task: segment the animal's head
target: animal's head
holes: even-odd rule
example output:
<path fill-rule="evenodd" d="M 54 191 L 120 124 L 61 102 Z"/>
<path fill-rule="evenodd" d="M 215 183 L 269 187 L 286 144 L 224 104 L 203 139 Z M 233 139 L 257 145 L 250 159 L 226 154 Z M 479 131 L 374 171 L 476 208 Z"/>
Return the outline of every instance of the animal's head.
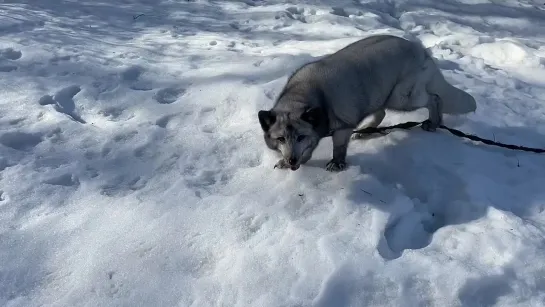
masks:
<path fill-rule="evenodd" d="M 320 134 L 317 130 L 318 125 L 322 124 L 320 121 L 323 115 L 319 108 L 310 108 L 300 114 L 296 114 L 291 112 L 283 112 L 271 110 L 268 111 L 262 110 L 258 112 L 259 121 L 264 133 L 264 139 L 267 146 L 274 150 L 280 151 L 286 164 L 289 165 L 292 170 L 296 170 L 310 159 L 321 138 Z"/>

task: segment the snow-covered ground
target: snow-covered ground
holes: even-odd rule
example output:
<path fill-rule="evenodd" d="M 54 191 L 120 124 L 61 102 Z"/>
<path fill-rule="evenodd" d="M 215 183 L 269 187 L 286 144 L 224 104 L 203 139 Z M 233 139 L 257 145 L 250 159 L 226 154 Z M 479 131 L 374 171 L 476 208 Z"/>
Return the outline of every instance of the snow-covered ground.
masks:
<path fill-rule="evenodd" d="M 396 131 L 386 136 L 350 144 L 347 171 L 332 174 L 323 169 L 331 154 L 331 140 L 325 138 L 310 163 L 295 172 L 272 170 L 278 156 L 265 147 L 257 118 L 257 110 L 270 108 L 291 71 L 303 63 L 335 51 L 364 36 L 383 32 L 420 39 L 432 50 L 449 82 L 474 95 L 479 107 L 474 114 L 446 118 L 446 124 L 466 132 L 512 144 L 545 148 L 545 7 L 542 1 L 456 0 L 361 1 L 197 0 L 109 0 L 4 0 L 0 6 L 0 306 L 264 306 L 271 307 L 416 306 L 545 306 L 545 155 L 512 151 L 464 141 L 445 132 Z M 426 111 L 407 114 L 388 114 L 384 124 L 425 119 Z"/>

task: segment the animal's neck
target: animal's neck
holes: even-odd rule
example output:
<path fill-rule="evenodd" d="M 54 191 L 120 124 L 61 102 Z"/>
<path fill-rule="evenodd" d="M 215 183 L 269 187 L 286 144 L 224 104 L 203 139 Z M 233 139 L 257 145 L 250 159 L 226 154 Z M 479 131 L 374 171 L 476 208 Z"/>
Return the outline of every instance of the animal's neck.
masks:
<path fill-rule="evenodd" d="M 280 95 L 278 99 L 278 105 L 285 107 L 289 109 L 293 112 L 298 110 L 302 111 L 307 108 L 316 106 L 317 98 L 316 88 L 308 84 L 300 82 L 292 84 L 289 84 Z"/>

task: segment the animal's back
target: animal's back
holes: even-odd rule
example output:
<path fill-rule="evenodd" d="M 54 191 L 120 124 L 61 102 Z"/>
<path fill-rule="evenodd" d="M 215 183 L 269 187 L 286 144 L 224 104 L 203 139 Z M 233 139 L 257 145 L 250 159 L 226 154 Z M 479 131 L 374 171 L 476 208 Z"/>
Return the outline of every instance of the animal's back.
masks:
<path fill-rule="evenodd" d="M 422 63 L 426 56 L 424 49 L 414 42 L 398 37 L 390 35 L 377 35 L 357 41 L 321 60 L 340 77 L 346 73 L 358 74 L 360 82 L 381 84 L 395 82 L 399 81 L 391 77 L 392 75 L 397 77 L 410 71 Z"/>
<path fill-rule="evenodd" d="M 314 62 L 306 64 L 293 74 L 288 81 L 288 86 L 299 84 L 309 89 L 316 88 L 321 89 L 330 107 L 338 118 L 347 123 L 354 125 L 358 123 L 361 117 L 369 115 L 379 109 L 386 100 L 392 89 L 402 76 L 409 72 L 425 60 L 425 51 L 413 42 L 398 37 L 387 35 L 379 35 L 363 39 L 355 42 L 334 53 Z"/>

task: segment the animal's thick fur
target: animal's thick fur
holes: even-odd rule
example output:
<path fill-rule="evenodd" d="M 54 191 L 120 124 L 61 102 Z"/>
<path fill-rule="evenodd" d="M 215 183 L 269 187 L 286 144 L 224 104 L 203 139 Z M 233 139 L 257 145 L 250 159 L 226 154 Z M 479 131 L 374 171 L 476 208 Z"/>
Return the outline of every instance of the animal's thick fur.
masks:
<path fill-rule="evenodd" d="M 389 35 L 378 35 L 365 38 L 349 45 L 338 51 L 317 61 L 306 64 L 291 75 L 272 109 L 267 111 L 261 110 L 258 115 L 267 146 L 272 149 L 281 151 L 284 158 L 277 163 L 276 167 L 296 169 L 302 164 L 309 160 L 320 139 L 330 135 L 333 139 L 333 159 L 327 164 L 327 169 L 333 171 L 345 169 L 346 151 L 353 129 L 362 127 L 361 122 L 369 116 L 373 117 L 372 126 L 378 126 L 384 117 L 385 110 L 410 111 L 425 107 L 429 110 L 429 118 L 423 128 L 430 131 L 435 130 L 442 122 L 442 114 L 462 114 L 476 111 L 476 102 L 471 95 L 453 86 L 446 81 L 431 55 L 420 43 Z"/>

